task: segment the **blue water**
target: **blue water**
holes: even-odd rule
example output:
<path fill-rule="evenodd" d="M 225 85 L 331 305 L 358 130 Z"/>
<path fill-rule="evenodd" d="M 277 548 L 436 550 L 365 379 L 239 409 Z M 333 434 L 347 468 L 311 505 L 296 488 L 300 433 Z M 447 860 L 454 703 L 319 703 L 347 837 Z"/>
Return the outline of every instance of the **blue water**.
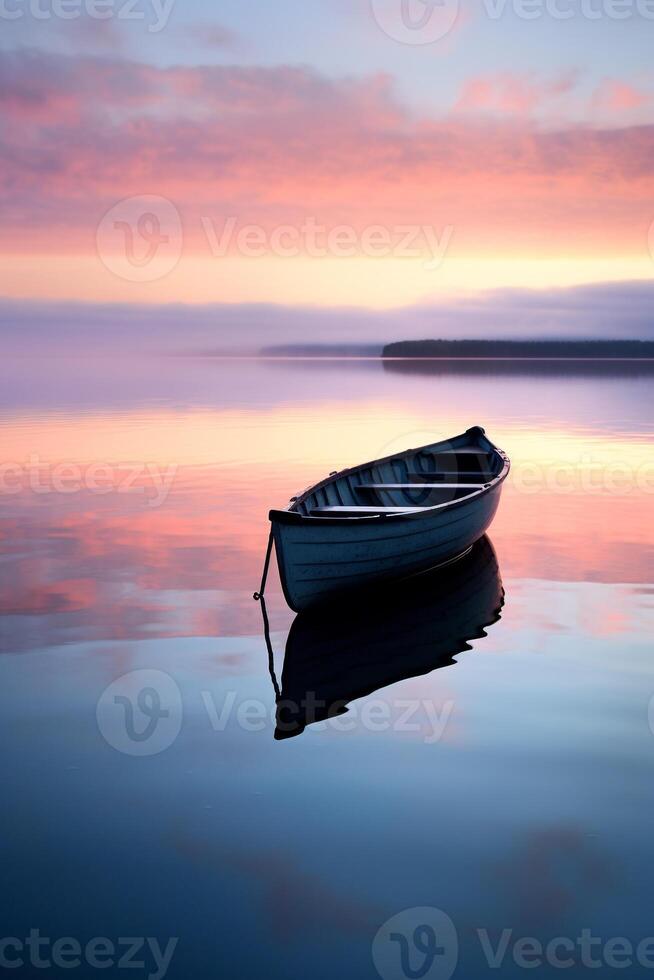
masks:
<path fill-rule="evenodd" d="M 375 363 L 319 365 L 169 361 L 156 365 L 27 365 L 8 370 L 2 397 L 3 462 L 17 464 L 16 491 L 0 493 L 0 673 L 2 936 L 24 944 L 1 947 L 7 960 L 23 959 L 9 976 L 123 976 L 124 937 L 177 941 L 166 974 L 169 978 L 319 977 L 404 977 L 399 936 L 404 936 L 413 975 L 448 977 L 521 976 L 519 939 L 565 939 L 573 965 L 562 971 L 552 959 L 530 971 L 537 976 L 587 976 L 578 937 L 590 929 L 604 975 L 629 958 L 617 936 L 636 946 L 654 933 L 651 903 L 654 725 L 651 379 L 619 376 L 420 376 L 384 371 Z M 513 457 L 513 475 L 490 533 L 505 594 L 501 615 L 446 666 L 396 682 L 352 701 L 346 715 L 307 727 L 298 737 L 275 741 L 275 697 L 258 606 L 253 602 L 267 537 L 266 512 L 333 468 L 377 456 L 386 445 L 450 435 L 478 423 Z M 36 968 L 24 943 L 33 929 L 51 941 L 40 950 L 47 960 L 56 939 L 109 939 L 108 967 Z M 114 466 L 110 491 L 36 492 L 25 474 L 35 454 L 46 487 L 57 464 Z M 117 474 L 134 463 L 176 467 L 170 493 L 155 507 Z M 291 621 L 273 572 L 267 596 L 277 680 Z M 489 967 L 480 933 L 496 948 L 505 929 L 506 953 L 499 969 Z M 160 976 L 147 944 L 130 976 Z M 410 631 L 394 638 L 396 658 L 413 656 Z M 650 975 L 633 953 L 623 976 Z M 436 643 L 448 628 L 447 613 L 429 627 Z M 458 942 L 458 963 L 451 933 L 429 909 L 446 913 Z M 400 912 L 395 940 L 379 929 Z M 553 473 L 565 473 L 567 489 L 554 490 Z M 432 915 L 439 953 L 430 955 Z M 348 639 L 335 622 L 334 645 Z"/>

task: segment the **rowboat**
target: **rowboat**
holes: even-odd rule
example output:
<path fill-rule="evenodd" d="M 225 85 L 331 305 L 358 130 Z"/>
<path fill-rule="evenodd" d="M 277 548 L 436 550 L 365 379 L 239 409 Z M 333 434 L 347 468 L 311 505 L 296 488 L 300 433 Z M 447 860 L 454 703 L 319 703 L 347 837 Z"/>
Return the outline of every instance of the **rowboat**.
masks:
<path fill-rule="evenodd" d="M 502 485 L 511 467 L 507 455 L 487 438 L 483 428 L 476 426 L 453 438 L 335 472 L 291 499 L 287 509 L 270 511 L 271 532 L 261 591 L 265 584 L 271 548 L 274 541 L 282 588 L 288 605 L 297 612 L 360 589 L 372 588 L 382 581 L 407 577 L 453 561 L 465 554 L 489 527 L 499 504 Z"/>
<path fill-rule="evenodd" d="M 293 622 L 286 642 L 280 689 L 274 671 L 274 657 L 269 650 L 272 677 L 277 702 L 275 739 L 281 740 L 301 734 L 307 725 L 346 714 L 348 703 L 403 680 L 457 664 L 454 657 L 471 649 L 470 641 L 486 637 L 486 629 L 499 619 L 505 599 L 497 559 L 491 541 L 484 535 L 461 560 L 446 569 L 437 569 L 399 583 L 382 584 L 378 591 L 339 603 L 336 609 L 326 604 L 300 613 Z"/>

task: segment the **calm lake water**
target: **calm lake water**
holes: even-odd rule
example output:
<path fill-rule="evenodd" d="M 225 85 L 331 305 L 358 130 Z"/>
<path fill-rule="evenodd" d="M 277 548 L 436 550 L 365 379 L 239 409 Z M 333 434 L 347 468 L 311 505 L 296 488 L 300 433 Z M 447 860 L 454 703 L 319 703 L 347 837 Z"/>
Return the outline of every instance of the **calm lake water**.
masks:
<path fill-rule="evenodd" d="M 48 975 L 123 977 L 121 936 L 178 941 L 166 972 L 170 978 L 310 977 L 450 977 L 461 977 L 524 976 L 527 960 L 536 976 L 587 976 L 590 956 L 607 970 L 634 959 L 626 975 L 652 975 L 654 920 L 651 899 L 654 793 L 653 374 L 562 365 L 529 373 L 492 364 L 473 374 L 440 364 L 419 372 L 371 361 L 337 362 L 166 360 L 13 360 L 1 368 L 2 491 L 0 495 L 0 674 L 2 937 L 73 937 L 86 959 L 78 969 L 53 968 Z M 363 693 L 343 716 L 308 726 L 298 737 L 275 739 L 275 697 L 254 589 L 258 587 L 268 533 L 267 511 L 331 470 L 458 433 L 477 423 L 512 457 L 513 470 L 489 536 L 498 564 L 479 592 L 453 579 L 450 593 L 421 595 L 398 616 L 386 598 L 354 635 L 335 609 L 317 663 L 336 650 L 344 695 Z M 281 680 L 287 634 L 294 617 L 283 602 L 275 569 L 266 591 L 276 677 Z M 323 636 L 299 625 L 292 648 L 308 659 Z M 398 658 L 389 684 L 381 689 L 376 643 Z M 131 976 L 162 976 L 147 943 Z M 105 936 L 104 970 L 96 969 L 85 944 Z M 563 940 L 539 954 L 522 939 Z M 434 641 L 433 665 L 415 646 Z M 4 949 L 5 958 L 32 955 L 15 945 Z M 403 679 L 402 656 L 415 676 Z M 493 615 L 503 585 L 501 618 Z M 12 976 L 35 975 L 27 964 Z"/>

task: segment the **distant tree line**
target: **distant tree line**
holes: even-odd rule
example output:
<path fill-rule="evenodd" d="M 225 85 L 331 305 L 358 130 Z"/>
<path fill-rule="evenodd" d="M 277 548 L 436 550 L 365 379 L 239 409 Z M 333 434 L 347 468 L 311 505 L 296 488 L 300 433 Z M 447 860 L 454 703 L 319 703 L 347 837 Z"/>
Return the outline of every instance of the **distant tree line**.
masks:
<path fill-rule="evenodd" d="M 424 357 L 441 358 L 654 358 L 654 341 L 626 340 L 442 340 L 397 341 L 383 346 L 382 358 L 420 358 Z"/>

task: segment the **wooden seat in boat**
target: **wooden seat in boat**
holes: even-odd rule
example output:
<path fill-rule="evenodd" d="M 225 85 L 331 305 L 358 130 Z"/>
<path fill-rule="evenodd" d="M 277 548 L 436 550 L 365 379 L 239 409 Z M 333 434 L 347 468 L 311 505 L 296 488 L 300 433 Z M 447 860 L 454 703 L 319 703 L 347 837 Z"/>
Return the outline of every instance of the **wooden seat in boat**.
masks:
<path fill-rule="evenodd" d="M 438 485 L 454 482 L 465 484 L 469 484 L 491 479 L 488 470 L 480 471 L 478 470 L 466 471 L 459 470 L 455 471 L 410 471 L 404 466 L 401 478 L 407 482 L 423 483 L 431 481 Z"/>
<path fill-rule="evenodd" d="M 399 483 L 380 483 L 358 484 L 353 488 L 356 490 L 410 490 L 437 489 L 465 489 L 473 492 L 477 489 L 481 489 L 487 486 L 487 483 L 430 483 L 418 481 L 419 482 Z"/>
<path fill-rule="evenodd" d="M 374 506 L 360 506 L 354 505 L 348 506 L 335 505 L 315 508 L 310 511 L 310 516 L 346 516 L 350 514 L 354 517 L 379 514 L 399 514 L 416 512 L 420 512 L 428 508 L 416 506 L 398 506 L 394 507 Z"/>

